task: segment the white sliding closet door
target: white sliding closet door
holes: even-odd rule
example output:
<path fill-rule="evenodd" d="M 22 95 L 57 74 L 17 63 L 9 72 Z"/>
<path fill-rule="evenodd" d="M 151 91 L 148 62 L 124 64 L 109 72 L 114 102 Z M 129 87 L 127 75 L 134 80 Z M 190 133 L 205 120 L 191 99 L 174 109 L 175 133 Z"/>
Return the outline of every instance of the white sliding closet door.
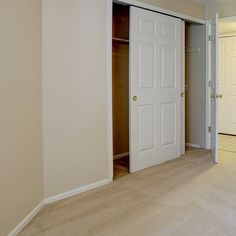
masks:
<path fill-rule="evenodd" d="M 221 38 L 219 41 L 219 93 L 223 95 L 219 102 L 219 132 L 227 134 L 236 135 L 236 37 L 229 37 L 225 38 Z"/>
<path fill-rule="evenodd" d="M 131 7 L 130 42 L 130 94 L 131 98 L 130 111 L 130 171 L 133 172 L 176 158 L 180 156 L 181 152 L 181 82 L 181 20 L 135 7 Z"/>

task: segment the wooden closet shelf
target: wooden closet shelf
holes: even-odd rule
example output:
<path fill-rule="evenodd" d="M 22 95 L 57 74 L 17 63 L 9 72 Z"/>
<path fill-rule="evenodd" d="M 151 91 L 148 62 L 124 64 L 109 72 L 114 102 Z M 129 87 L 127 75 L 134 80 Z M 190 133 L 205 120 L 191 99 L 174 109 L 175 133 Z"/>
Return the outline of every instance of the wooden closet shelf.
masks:
<path fill-rule="evenodd" d="M 117 38 L 113 37 L 113 42 L 124 43 L 125 44 L 129 44 L 129 40 L 127 39 Z"/>

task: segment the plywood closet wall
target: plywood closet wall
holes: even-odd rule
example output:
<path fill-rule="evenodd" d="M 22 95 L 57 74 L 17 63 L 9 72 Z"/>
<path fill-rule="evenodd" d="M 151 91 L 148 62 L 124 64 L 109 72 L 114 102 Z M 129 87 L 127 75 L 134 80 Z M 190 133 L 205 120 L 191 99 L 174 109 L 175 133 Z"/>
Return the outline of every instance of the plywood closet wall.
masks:
<path fill-rule="evenodd" d="M 113 77 L 113 154 L 114 156 L 130 152 L 129 151 L 129 7 L 124 5 L 114 4 L 113 7 L 113 71 L 112 69 Z"/>

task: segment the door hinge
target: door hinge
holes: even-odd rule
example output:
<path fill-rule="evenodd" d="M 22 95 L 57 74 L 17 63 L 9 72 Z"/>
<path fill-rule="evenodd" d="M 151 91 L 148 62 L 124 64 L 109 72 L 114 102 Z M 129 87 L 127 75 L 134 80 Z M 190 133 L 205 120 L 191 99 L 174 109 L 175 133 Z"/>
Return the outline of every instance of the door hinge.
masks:
<path fill-rule="evenodd" d="M 210 125 L 208 128 L 208 132 L 211 133 L 211 129 L 212 130 Z"/>
<path fill-rule="evenodd" d="M 211 89 L 212 85 L 212 81 L 208 81 L 208 85 Z"/>
<path fill-rule="evenodd" d="M 212 42 L 212 35 L 208 35 L 208 38 L 209 42 Z"/>

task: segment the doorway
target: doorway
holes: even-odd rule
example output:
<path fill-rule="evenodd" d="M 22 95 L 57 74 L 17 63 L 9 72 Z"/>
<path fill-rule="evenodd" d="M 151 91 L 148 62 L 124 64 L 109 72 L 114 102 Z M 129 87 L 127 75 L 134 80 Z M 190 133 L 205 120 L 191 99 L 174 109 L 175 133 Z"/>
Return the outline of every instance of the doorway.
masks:
<path fill-rule="evenodd" d="M 226 18 L 220 19 L 219 24 L 219 49 L 218 47 L 219 55 L 219 99 L 219 124 L 218 122 L 219 130 L 219 150 L 222 151 L 232 152 L 236 152 L 236 78 L 236 17 Z"/>

